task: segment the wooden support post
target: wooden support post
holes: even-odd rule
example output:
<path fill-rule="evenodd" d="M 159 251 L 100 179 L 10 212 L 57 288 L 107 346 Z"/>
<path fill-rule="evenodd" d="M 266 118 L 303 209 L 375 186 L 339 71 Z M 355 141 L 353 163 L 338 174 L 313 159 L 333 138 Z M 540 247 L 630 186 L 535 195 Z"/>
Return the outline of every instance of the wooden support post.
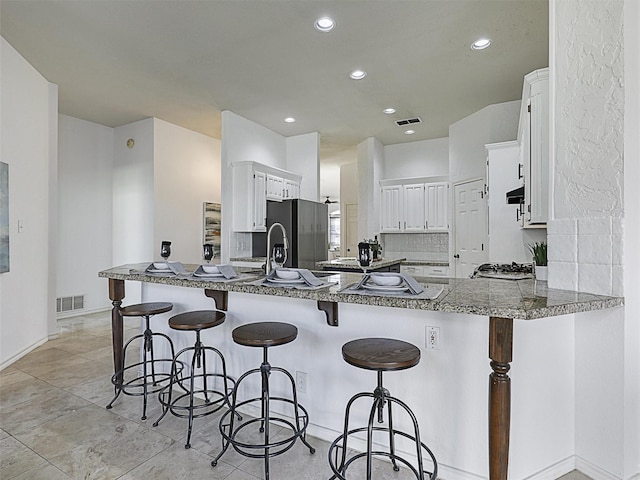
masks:
<path fill-rule="evenodd" d="M 122 357 L 123 345 L 123 319 L 120 310 L 123 298 L 125 297 L 125 280 L 109 279 L 109 297 L 112 302 L 113 307 L 111 316 L 112 320 L 112 343 L 114 370 L 114 374 L 121 372 L 124 366 Z M 121 384 L 122 380 L 122 372 L 117 379 Z"/>
<path fill-rule="evenodd" d="M 511 391 L 508 373 L 512 359 L 513 325 L 513 318 L 490 317 L 489 346 L 489 356 L 491 360 L 490 364 L 493 371 L 490 375 L 489 402 L 489 474 L 490 480 L 507 480 L 509 449 L 510 421 Z"/>

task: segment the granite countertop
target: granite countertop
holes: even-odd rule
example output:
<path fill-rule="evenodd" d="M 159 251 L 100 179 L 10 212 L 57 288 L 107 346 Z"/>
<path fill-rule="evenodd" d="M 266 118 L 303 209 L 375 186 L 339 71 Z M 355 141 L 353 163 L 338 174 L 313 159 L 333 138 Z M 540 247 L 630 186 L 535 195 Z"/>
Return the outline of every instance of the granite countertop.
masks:
<path fill-rule="evenodd" d="M 412 260 L 403 260 L 400 265 L 421 266 L 438 266 L 449 267 L 449 261 L 438 261 L 416 260 Z"/>
<path fill-rule="evenodd" d="M 333 266 L 345 269 L 353 269 L 354 271 L 361 272 L 362 270 L 356 259 L 346 259 L 338 259 L 316 262 L 316 267 L 319 268 L 331 267 Z M 383 268 L 403 262 L 406 258 L 383 258 L 380 260 L 374 261 L 368 269 L 373 270 Z"/>
<path fill-rule="evenodd" d="M 98 277 L 121 280 L 138 281 L 204 289 L 307 299 L 321 301 L 391 307 L 523 319 L 527 320 L 616 307 L 624 305 L 624 298 L 547 288 L 547 283 L 529 279 L 516 281 L 485 278 L 465 279 L 415 277 L 421 284 L 440 284 L 445 288 L 436 300 L 427 300 L 381 295 L 356 295 L 338 292 L 342 289 L 360 280 L 362 274 L 348 273 L 337 273 L 328 275 L 324 272 L 317 272 L 322 279 L 337 284 L 316 290 L 304 290 L 248 284 L 263 275 L 254 274 L 237 281 L 218 282 L 194 277 L 164 277 L 141 273 L 129 273 L 133 270 L 144 270 L 149 263 L 123 265 L 99 272 Z M 198 265 L 185 265 L 186 271 L 193 271 Z M 243 269 L 237 268 L 238 273 L 242 273 Z"/>

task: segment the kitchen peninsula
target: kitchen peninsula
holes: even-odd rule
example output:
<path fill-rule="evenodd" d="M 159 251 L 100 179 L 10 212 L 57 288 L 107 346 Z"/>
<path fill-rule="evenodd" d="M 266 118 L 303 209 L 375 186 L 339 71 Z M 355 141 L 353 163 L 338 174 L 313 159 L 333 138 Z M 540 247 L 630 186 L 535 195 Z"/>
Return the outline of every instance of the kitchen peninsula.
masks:
<path fill-rule="evenodd" d="M 527 393 L 517 392 L 518 397 L 532 398 L 534 416 L 540 424 L 546 412 L 535 414 L 541 403 L 535 397 L 540 391 L 554 388 L 548 382 L 562 382 L 562 365 L 558 365 L 554 353 L 562 353 L 565 327 L 560 315 L 613 308 L 623 305 L 623 298 L 549 289 L 545 283 L 532 280 L 510 281 L 481 278 L 475 279 L 418 278 L 422 284 L 440 284 L 444 291 L 434 300 L 415 299 L 409 296 L 348 294 L 340 290 L 360 280 L 362 274 L 344 273 L 323 276 L 323 280 L 335 283 L 325 288 L 310 290 L 265 286 L 252 284 L 259 276 L 249 276 L 237 281 L 219 282 L 179 276 L 163 277 L 139 273 L 147 264 L 124 265 L 100 272 L 98 276 L 109 279 L 109 296 L 113 303 L 112 327 L 115 370 L 119 370 L 123 337 L 123 322 L 118 310 L 125 296 L 125 281 L 142 282 L 142 301 L 170 301 L 174 303 L 173 315 L 182 311 L 211 308 L 211 297 L 218 309 L 227 311 L 227 320 L 222 329 L 203 341 L 213 343 L 228 356 L 228 371 L 237 376 L 252 360 L 232 353 L 234 348 L 230 333 L 237 325 L 253 321 L 280 320 L 294 322 L 300 331 L 297 342 L 278 361 L 291 370 L 309 372 L 308 395 L 301 394 L 301 400 L 309 410 L 316 436 L 331 438 L 341 428 L 342 408 L 354 389 L 367 389 L 368 379 L 350 377 L 341 362 L 340 348 L 345 341 L 362 336 L 389 336 L 406 339 L 422 347 L 425 325 L 441 325 L 443 340 L 458 338 L 460 344 L 449 343 L 435 356 L 424 350 L 419 372 L 424 381 L 418 381 L 414 372 L 391 380 L 390 391 L 401 390 L 412 399 L 428 444 L 439 446 L 446 463 L 452 468 L 469 469 L 457 452 L 480 447 L 489 450 L 489 475 L 492 480 L 506 480 L 509 457 L 510 426 L 513 431 L 512 446 L 516 464 L 525 453 L 520 445 L 532 434 L 522 426 L 521 415 L 516 415 L 516 429 L 511 421 L 511 381 L 509 375 L 515 329 L 524 335 L 518 338 L 523 351 L 519 361 L 524 366 L 515 385 Z M 484 414 L 484 399 L 466 392 L 486 388 L 486 337 L 490 364 L 488 446 L 486 442 L 486 423 L 477 422 Z M 526 336 L 537 336 L 538 327 L 548 341 L 544 351 L 528 348 Z M 522 319 L 517 324 L 540 322 L 533 330 L 514 325 L 513 319 Z M 540 379 L 536 372 L 554 368 L 554 375 Z M 546 334 L 543 329 L 553 329 L 557 338 Z M 553 408 L 558 409 L 559 400 L 555 399 Z M 155 322 L 161 330 L 163 321 Z M 477 332 L 485 334 L 483 342 Z M 533 395 L 528 395 L 530 385 Z"/>
<path fill-rule="evenodd" d="M 355 258 L 339 258 L 337 259 L 317 262 L 315 267 L 328 271 L 351 272 L 358 273 L 362 272 L 362 269 Z M 367 271 L 386 272 L 400 272 L 400 264 L 407 258 L 383 258 L 379 260 L 375 260 L 367 267 Z"/>

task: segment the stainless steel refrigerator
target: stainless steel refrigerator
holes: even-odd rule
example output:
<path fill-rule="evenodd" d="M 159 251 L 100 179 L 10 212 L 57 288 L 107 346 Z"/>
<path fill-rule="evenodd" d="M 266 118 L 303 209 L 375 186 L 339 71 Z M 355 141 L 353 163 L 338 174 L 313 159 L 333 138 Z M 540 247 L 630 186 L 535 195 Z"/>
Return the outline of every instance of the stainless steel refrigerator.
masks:
<path fill-rule="evenodd" d="M 267 201 L 267 229 L 275 222 L 281 223 L 286 229 L 289 245 L 285 267 L 316 269 L 316 262 L 326 260 L 328 255 L 328 204 L 296 199 L 279 202 Z M 282 243 L 283 239 L 279 228 L 273 230 L 271 244 Z"/>

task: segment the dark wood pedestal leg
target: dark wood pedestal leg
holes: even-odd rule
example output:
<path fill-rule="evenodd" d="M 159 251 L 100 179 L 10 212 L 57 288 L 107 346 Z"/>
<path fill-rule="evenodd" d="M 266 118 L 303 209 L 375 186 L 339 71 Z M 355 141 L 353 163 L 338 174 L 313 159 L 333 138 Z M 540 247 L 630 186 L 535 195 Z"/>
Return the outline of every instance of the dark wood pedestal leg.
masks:
<path fill-rule="evenodd" d="M 123 345 L 123 318 L 120 312 L 120 307 L 125 296 L 125 285 L 124 280 L 109 279 L 109 297 L 113 305 L 111 317 L 112 317 L 112 343 L 114 366 L 114 374 L 122 371 L 123 365 L 122 355 Z M 122 378 L 118 378 L 118 382 L 122 382 Z"/>
<path fill-rule="evenodd" d="M 513 319 L 497 317 L 490 317 L 489 348 L 490 365 L 493 371 L 489 378 L 489 470 L 490 480 L 507 480 L 509 448 L 511 392 L 508 373 L 512 359 Z"/>

